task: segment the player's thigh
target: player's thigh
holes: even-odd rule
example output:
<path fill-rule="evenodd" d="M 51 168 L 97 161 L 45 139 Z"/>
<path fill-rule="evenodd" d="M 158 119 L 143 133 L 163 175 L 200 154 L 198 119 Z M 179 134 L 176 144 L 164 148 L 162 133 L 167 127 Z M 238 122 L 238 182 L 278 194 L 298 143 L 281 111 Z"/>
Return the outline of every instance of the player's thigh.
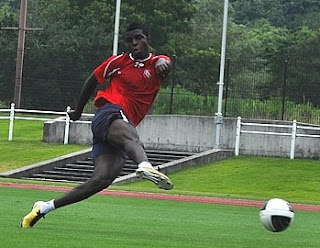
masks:
<path fill-rule="evenodd" d="M 139 142 L 139 137 L 137 132 L 134 126 L 133 126 L 129 123 L 122 120 L 123 119 L 118 119 L 113 121 L 109 128 L 109 129 L 107 137 L 107 141 L 112 144 L 119 145 L 123 144 L 129 141 Z"/>
<path fill-rule="evenodd" d="M 126 159 L 118 153 L 114 154 L 110 153 L 111 154 L 103 154 L 96 158 L 94 162 L 94 166 L 93 177 L 98 178 L 102 180 L 113 180 L 118 176 L 122 169 L 125 163 Z"/>

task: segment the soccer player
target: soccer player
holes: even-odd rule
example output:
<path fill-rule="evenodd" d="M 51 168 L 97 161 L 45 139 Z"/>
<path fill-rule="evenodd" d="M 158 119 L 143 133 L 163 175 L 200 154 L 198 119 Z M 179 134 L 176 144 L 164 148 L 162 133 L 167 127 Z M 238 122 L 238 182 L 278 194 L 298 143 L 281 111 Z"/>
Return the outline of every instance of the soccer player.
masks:
<path fill-rule="evenodd" d="M 129 52 L 118 55 L 113 55 L 96 68 L 86 81 L 83 87 L 75 110 L 69 112 L 70 119 L 74 121 L 79 119 L 88 100 L 95 90 L 97 85 L 104 83 L 106 79 L 110 80 L 106 88 L 97 92 L 94 102 L 98 109 L 92 121 L 93 142 L 92 155 L 94 170 L 91 178 L 60 197 L 47 202 L 37 201 L 34 205 L 32 211 L 21 220 L 21 227 L 26 228 L 31 227 L 48 212 L 83 200 L 108 187 L 117 177 L 125 164 L 126 156 L 130 157 L 138 166 L 136 173 L 138 177 L 150 180 L 162 189 L 169 190 L 173 188 L 171 180 L 165 175 L 157 170 L 151 165 L 135 128 L 141 121 L 147 113 L 155 98 L 162 82 L 170 72 L 171 66 L 171 61 L 169 57 L 162 55 L 157 56 L 149 52 L 150 36 L 146 27 L 142 24 L 135 22 L 127 27 L 125 39 Z"/>

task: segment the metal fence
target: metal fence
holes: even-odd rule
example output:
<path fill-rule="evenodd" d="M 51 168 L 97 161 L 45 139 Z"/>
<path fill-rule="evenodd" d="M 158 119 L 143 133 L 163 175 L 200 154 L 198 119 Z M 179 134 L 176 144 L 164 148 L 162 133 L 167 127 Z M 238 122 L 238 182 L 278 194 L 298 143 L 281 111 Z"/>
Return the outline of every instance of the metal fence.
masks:
<path fill-rule="evenodd" d="M 235 61 L 228 59 L 225 73 L 223 109 L 223 115 L 229 117 L 241 116 L 245 118 L 284 120 L 295 119 L 302 122 L 320 124 L 320 64 L 311 64 L 305 61 L 269 61 L 265 60 Z M 84 51 L 80 52 L 68 51 L 63 51 L 58 54 L 51 54 L 27 49 L 25 56 L 22 86 L 21 108 L 63 111 L 67 105 L 74 107 L 85 79 L 92 71 L 108 54 L 96 50 L 92 52 Z M 165 82 L 150 112 L 152 114 L 180 114 L 213 116 L 217 110 L 217 104 L 218 88 L 217 83 L 219 75 L 219 59 L 208 57 L 179 57 L 171 56 L 174 62 L 173 71 Z M 0 66 L 0 107 L 7 108 L 13 100 L 15 72 L 15 53 L 1 55 Z"/>
<path fill-rule="evenodd" d="M 256 123 L 241 122 L 241 117 L 237 117 L 236 137 L 235 146 L 235 155 L 239 157 L 240 143 L 240 136 L 243 134 L 269 135 L 274 136 L 285 136 L 291 138 L 290 147 L 290 156 L 289 154 L 290 159 L 294 159 L 295 155 L 295 149 L 296 139 L 300 137 L 313 138 L 320 138 L 319 131 L 320 133 L 320 127 L 308 126 L 299 123 L 295 120 L 292 121 L 292 124 L 278 124 Z M 298 130 L 312 130 L 316 132 L 315 134 L 310 134 L 298 133 Z M 271 127 L 275 130 L 272 131 L 262 130 L 258 127 L 267 128 Z M 246 130 L 245 127 L 250 127 L 255 130 Z"/>
<path fill-rule="evenodd" d="M 12 102 L 10 109 L 0 109 L 0 120 L 9 120 L 8 142 L 13 140 L 14 126 L 15 120 L 41 121 L 45 122 L 48 121 L 61 122 L 65 123 L 63 143 L 68 145 L 69 141 L 70 122 L 72 121 L 67 113 L 70 111 L 70 106 L 67 105 L 66 112 L 48 111 L 37 110 L 19 109 L 15 108 L 15 104 Z M 82 117 L 92 118 L 94 114 L 82 114 Z M 91 121 L 82 120 L 78 120 L 77 123 L 91 123 Z"/>
<path fill-rule="evenodd" d="M 319 96 L 320 86 L 320 63 L 316 64 L 312 64 L 306 61 L 289 61 L 285 60 L 274 63 L 268 61 L 262 60 L 249 61 L 245 63 L 237 61 L 228 60 L 228 64 L 226 74 L 226 78 L 224 116 L 235 116 L 240 115 L 244 117 L 253 118 L 284 120 L 289 120 L 296 119 L 303 122 L 307 122 L 316 124 L 320 124 L 320 100 Z"/>

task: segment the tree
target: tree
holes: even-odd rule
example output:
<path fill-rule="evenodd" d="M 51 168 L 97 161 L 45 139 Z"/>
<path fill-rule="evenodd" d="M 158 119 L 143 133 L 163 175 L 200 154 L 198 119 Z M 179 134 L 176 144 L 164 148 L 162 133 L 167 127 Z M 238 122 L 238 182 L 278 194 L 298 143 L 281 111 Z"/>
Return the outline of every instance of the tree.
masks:
<path fill-rule="evenodd" d="M 0 91 L 0 102 L 4 102 L 8 107 L 10 102 L 13 98 L 14 87 L 15 67 L 15 62 L 17 43 L 17 30 L 10 30 L 0 29 L 0 81 L 0 85 L 1 89 L 6 89 Z M 9 5 L 3 2 L 0 6 L 0 27 L 18 27 L 18 17 L 17 13 L 13 11 Z"/>
<path fill-rule="evenodd" d="M 231 0 L 231 3 L 235 10 L 233 16 L 236 23 L 241 24 L 249 24 L 256 21 L 260 19 L 265 19 L 269 21 L 272 25 L 279 27 L 285 27 L 289 29 L 295 30 L 302 26 L 307 26 L 312 29 L 316 30 L 320 28 L 319 20 L 320 2 L 313 0 L 242 0 Z"/>
<path fill-rule="evenodd" d="M 24 102 L 27 106 L 35 105 L 39 106 L 39 99 L 31 100 L 39 95 L 51 96 L 42 108 L 61 109 L 75 101 L 85 79 L 92 70 L 107 57 L 111 54 L 113 41 L 115 3 L 103 0 L 87 1 L 59 0 L 55 1 L 36 0 L 29 3 L 28 26 L 43 27 L 43 31 L 36 34 L 28 35 L 25 47 L 29 47 L 29 52 L 26 58 L 25 75 L 27 75 L 25 86 L 23 90 Z M 138 0 L 136 1 L 123 1 L 121 7 L 120 33 L 123 33 L 128 24 L 134 20 L 146 22 L 150 28 L 153 35 L 153 46 L 156 52 L 168 51 L 174 53 L 176 47 L 170 47 L 170 38 L 174 37 L 180 33 L 186 32 L 189 28 L 188 22 L 193 15 L 194 9 L 191 0 L 184 0 L 170 1 L 166 0 L 148 1 Z M 125 51 L 125 46 L 121 35 L 119 52 Z M 39 92 L 33 96 L 32 92 Z M 54 95 L 50 94 L 55 91 Z"/>

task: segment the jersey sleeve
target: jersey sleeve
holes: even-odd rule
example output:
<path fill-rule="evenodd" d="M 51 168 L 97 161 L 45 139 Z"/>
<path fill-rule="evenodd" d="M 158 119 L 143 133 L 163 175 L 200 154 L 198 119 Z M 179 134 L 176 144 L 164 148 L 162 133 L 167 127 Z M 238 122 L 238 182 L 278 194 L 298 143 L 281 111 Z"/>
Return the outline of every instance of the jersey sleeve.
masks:
<path fill-rule="evenodd" d="M 160 59 L 165 59 L 167 63 L 171 64 L 171 60 L 168 56 L 162 55 L 158 55 L 156 56 L 152 59 L 155 67 L 156 62 Z M 168 74 L 163 74 L 161 75 L 157 75 L 157 77 L 162 79 L 162 80 L 166 78 Z"/>
<path fill-rule="evenodd" d="M 95 67 L 94 74 L 98 82 L 101 84 L 116 71 L 118 70 L 117 65 L 117 59 L 121 57 L 123 55 L 116 56 L 118 55 L 112 55 L 96 68 Z"/>
<path fill-rule="evenodd" d="M 166 60 L 167 62 L 171 63 L 171 60 L 168 56 L 164 55 L 158 55 L 156 56 L 152 59 L 156 61 L 155 62 L 159 59 L 162 58 Z"/>

